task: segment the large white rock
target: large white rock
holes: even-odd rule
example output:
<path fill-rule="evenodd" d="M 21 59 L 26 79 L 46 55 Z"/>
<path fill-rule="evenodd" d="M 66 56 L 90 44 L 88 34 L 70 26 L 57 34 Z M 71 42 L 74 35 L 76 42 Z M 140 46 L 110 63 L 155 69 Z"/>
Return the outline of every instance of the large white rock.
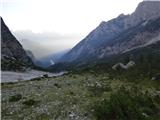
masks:
<path fill-rule="evenodd" d="M 128 62 L 125 66 L 123 63 L 118 63 L 113 66 L 112 67 L 113 70 L 117 70 L 119 68 L 127 70 L 128 69 L 134 66 L 135 66 L 135 62 L 133 61 Z"/>

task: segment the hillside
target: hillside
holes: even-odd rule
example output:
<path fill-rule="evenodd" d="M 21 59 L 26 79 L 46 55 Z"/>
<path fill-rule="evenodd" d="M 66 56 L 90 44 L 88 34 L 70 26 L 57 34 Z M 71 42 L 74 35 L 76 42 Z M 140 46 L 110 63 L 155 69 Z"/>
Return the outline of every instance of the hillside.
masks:
<path fill-rule="evenodd" d="M 159 99 L 160 93 L 159 80 L 152 80 L 143 74 L 133 74 L 135 73 L 133 69 L 128 71 L 129 72 L 123 71 L 113 71 L 108 72 L 107 70 L 103 69 L 104 64 L 101 68 L 95 69 L 91 69 L 80 71 L 76 73 L 70 73 L 66 75 L 59 77 L 47 77 L 24 82 L 23 81 L 16 83 L 2 83 L 2 119 L 11 120 L 32 119 L 37 120 L 41 119 L 48 120 L 98 120 L 117 120 L 121 119 L 132 120 L 159 120 L 160 103 Z"/>
<path fill-rule="evenodd" d="M 159 42 L 160 29 L 160 25 L 159 27 L 160 21 L 159 22 L 160 14 L 159 12 L 160 8 L 160 2 L 158 1 L 142 1 L 138 6 L 135 11 L 135 12 L 130 15 L 124 15 L 122 14 L 118 16 L 118 17 L 107 22 L 103 22 L 84 39 L 74 47 L 66 54 L 64 55 L 56 66 L 57 67 L 59 63 L 62 66 L 66 66 L 67 63 L 70 64 L 74 65 L 79 66 L 89 63 L 93 64 L 103 60 L 108 61 L 108 59 L 112 56 L 116 56 L 132 50 L 136 49 L 140 47 L 148 46 L 152 44 L 155 44 L 158 40 Z"/>
<path fill-rule="evenodd" d="M 27 54 L 25 50 L 24 50 L 22 46 L 15 37 L 10 31 L 9 29 L 4 22 L 2 18 L 3 17 L 0 17 L 1 19 L 1 66 L 2 70 L 14 70 L 12 71 L 18 70 L 22 70 L 28 67 L 33 65 L 33 63 L 31 59 Z"/>

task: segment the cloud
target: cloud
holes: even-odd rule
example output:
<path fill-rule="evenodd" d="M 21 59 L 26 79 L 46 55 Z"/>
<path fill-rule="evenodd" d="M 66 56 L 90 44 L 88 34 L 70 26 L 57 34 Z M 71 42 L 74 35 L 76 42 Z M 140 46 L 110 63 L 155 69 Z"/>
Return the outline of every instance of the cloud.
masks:
<path fill-rule="evenodd" d="M 61 34 L 54 32 L 47 32 L 35 33 L 29 30 L 25 30 L 21 31 L 14 31 L 13 33 L 20 42 L 25 49 L 30 50 L 32 51 L 36 58 L 40 58 L 50 54 L 56 53 L 64 50 L 72 48 L 75 45 L 82 39 L 82 35 L 76 34 Z"/>

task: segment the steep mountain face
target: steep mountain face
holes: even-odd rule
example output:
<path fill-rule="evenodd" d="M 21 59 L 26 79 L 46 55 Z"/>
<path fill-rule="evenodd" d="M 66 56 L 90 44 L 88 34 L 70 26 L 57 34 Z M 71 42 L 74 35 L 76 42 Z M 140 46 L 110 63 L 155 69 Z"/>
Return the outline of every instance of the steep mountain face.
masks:
<path fill-rule="evenodd" d="M 144 1 L 139 4 L 134 13 L 131 14 L 126 20 L 126 27 L 131 27 L 136 25 L 143 21 L 148 20 L 155 19 L 159 17 L 160 15 L 160 11 L 159 13 L 160 9 L 160 1 L 156 0 L 158 1 Z"/>
<path fill-rule="evenodd" d="M 124 53 L 138 48 L 148 46 L 152 44 L 156 44 L 159 40 L 160 42 L 160 16 L 159 18 L 155 20 L 151 20 L 146 22 L 141 23 L 134 27 L 129 29 L 126 31 L 122 32 L 122 34 L 121 34 L 114 39 L 115 40 L 111 42 L 104 46 L 101 46 L 99 50 L 97 51 L 98 55 L 99 53 L 98 58 L 103 58 L 111 55 L 115 55 Z"/>
<path fill-rule="evenodd" d="M 111 65 L 116 63 L 119 62 L 124 62 L 124 59 L 129 58 L 129 59 L 134 61 L 139 62 L 142 56 L 146 56 L 143 58 L 145 59 L 149 59 L 145 57 L 150 56 L 156 56 L 156 60 L 160 60 L 160 17 L 158 18 L 154 20 L 150 20 L 146 22 L 143 22 L 139 24 L 138 25 L 126 30 L 120 34 L 115 37 L 114 40 L 111 41 L 106 44 L 108 45 L 102 45 L 98 48 L 100 49 L 95 50 L 95 54 L 96 56 L 91 59 L 88 60 L 82 59 L 71 62 L 67 62 L 59 63 L 53 66 L 49 67 L 49 69 L 55 71 L 59 71 L 69 69 L 69 70 L 74 68 L 79 69 L 87 67 L 93 66 L 100 63 L 106 63 Z"/>
<path fill-rule="evenodd" d="M 25 50 L 27 54 L 31 59 L 34 64 L 35 64 L 36 59 L 32 51 L 28 50 Z"/>
<path fill-rule="evenodd" d="M 124 15 L 122 14 L 117 18 L 107 22 L 101 22 L 99 26 L 94 30 L 83 40 L 78 44 L 70 51 L 60 59 L 62 60 L 59 61 L 64 62 L 64 61 L 71 62 L 77 60 L 77 59 L 80 60 L 81 58 L 86 59 L 89 57 L 91 57 L 95 56 L 95 52 L 99 47 L 100 46 L 107 43 L 108 42 L 121 32 L 123 30 L 125 30 L 125 20 L 128 16 L 129 15 Z"/>
<path fill-rule="evenodd" d="M 122 14 L 116 18 L 111 20 L 107 22 L 103 22 L 94 30 L 83 40 L 78 44 L 70 51 L 65 55 L 64 55 L 60 61 L 61 62 L 65 62 L 82 64 L 88 61 L 103 59 L 112 55 L 116 55 L 120 54 L 142 47 L 152 44 L 158 41 L 159 41 L 160 32 L 159 27 L 160 29 L 160 20 L 158 19 L 160 16 L 160 1 L 142 1 L 138 6 L 133 14 L 129 15 L 124 15 Z"/>
<path fill-rule="evenodd" d="M 1 62 L 2 70 L 12 70 L 21 69 L 25 67 L 28 67 L 33 65 L 32 60 L 28 56 L 22 46 L 12 34 L 9 29 L 5 24 L 2 18 L 1 19 Z"/>

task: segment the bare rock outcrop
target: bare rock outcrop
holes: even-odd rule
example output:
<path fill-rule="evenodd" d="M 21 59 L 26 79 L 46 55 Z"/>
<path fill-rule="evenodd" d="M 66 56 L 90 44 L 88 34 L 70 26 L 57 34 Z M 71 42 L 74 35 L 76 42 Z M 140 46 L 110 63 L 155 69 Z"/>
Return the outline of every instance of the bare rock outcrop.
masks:
<path fill-rule="evenodd" d="M 115 70 L 122 69 L 126 70 L 136 65 L 134 61 L 130 61 L 125 65 L 122 63 L 118 63 L 112 66 L 112 69 Z"/>
<path fill-rule="evenodd" d="M 25 50 L 24 50 L 22 46 L 15 37 L 10 31 L 9 29 L 4 22 L 1 16 L 0 20 L 1 18 L 1 62 L 2 70 L 14 70 L 23 68 L 28 67 L 33 65 L 33 63 L 31 59 L 27 54 Z"/>

